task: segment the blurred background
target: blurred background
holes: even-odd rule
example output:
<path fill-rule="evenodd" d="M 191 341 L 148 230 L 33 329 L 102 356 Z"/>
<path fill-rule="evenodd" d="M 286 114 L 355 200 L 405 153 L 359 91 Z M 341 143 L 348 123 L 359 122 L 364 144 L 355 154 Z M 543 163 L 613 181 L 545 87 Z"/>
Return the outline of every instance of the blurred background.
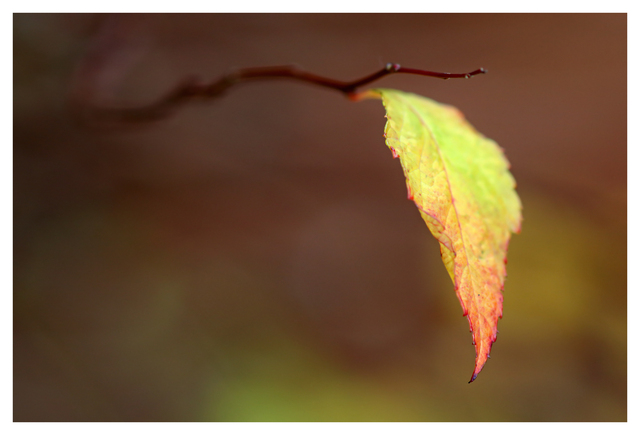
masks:
<path fill-rule="evenodd" d="M 623 421 L 627 419 L 626 238 L 626 14 L 596 14 L 208 15 L 15 15 L 14 20 L 14 296 L 14 420 L 30 421 Z M 189 105 L 163 121 L 95 129 L 79 124 L 69 111 L 69 94 L 83 82 L 78 70 L 89 61 L 96 98 L 134 107 L 151 102 L 194 73 L 209 81 L 236 68 L 291 64 L 334 79 L 351 80 L 370 74 L 390 62 L 433 71 L 466 72 L 484 66 L 490 73 L 470 80 L 443 80 L 405 75 L 387 77 L 373 85 L 417 93 L 460 108 L 475 127 L 506 150 L 524 207 L 522 233 L 511 238 L 503 317 L 491 358 L 476 381 L 469 385 L 475 354 L 468 328 L 435 242 L 407 194 L 402 169 L 383 141 L 384 111 L 380 101 L 350 102 L 337 92 L 288 80 L 243 84 L 211 103 Z"/>

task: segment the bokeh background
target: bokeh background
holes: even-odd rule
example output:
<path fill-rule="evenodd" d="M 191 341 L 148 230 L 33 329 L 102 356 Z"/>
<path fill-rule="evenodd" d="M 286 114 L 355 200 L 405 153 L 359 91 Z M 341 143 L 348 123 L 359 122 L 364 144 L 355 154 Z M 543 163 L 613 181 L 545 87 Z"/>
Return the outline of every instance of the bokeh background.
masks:
<path fill-rule="evenodd" d="M 583 14 L 165 15 L 18 15 L 14 16 L 14 420 L 25 421 L 622 421 L 627 419 L 626 238 L 626 14 Z M 374 85 L 411 91 L 460 108 L 475 127 L 506 149 L 524 206 L 522 232 L 511 241 L 501 330 L 489 361 L 475 383 L 468 384 L 475 355 L 468 328 L 435 242 L 407 195 L 401 167 L 383 142 L 384 111 L 379 101 L 352 102 L 333 91 L 294 82 L 274 81 L 239 86 L 215 102 L 189 105 L 163 121 L 95 129 L 79 124 L 69 111 L 69 95 L 83 79 L 78 70 L 92 61 L 96 97 L 133 107 L 151 102 L 190 74 L 212 79 L 240 67 L 294 64 L 321 75 L 348 81 L 374 72 L 388 62 L 437 71 L 466 72 L 484 66 L 490 73 L 470 80 L 442 80 L 406 75 L 391 76 Z"/>

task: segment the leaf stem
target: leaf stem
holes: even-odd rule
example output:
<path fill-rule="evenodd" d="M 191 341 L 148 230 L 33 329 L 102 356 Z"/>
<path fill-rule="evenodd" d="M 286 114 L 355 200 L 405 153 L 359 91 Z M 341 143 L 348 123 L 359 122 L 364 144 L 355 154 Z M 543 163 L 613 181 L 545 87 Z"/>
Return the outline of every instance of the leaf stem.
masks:
<path fill-rule="evenodd" d="M 292 66 L 261 67 L 240 69 L 224 76 L 208 84 L 202 82 L 196 78 L 190 78 L 182 82 L 164 97 L 156 102 L 146 106 L 133 108 L 111 107 L 99 107 L 93 106 L 80 98 L 75 99 L 73 103 L 77 113 L 85 119 L 126 122 L 127 121 L 152 121 L 167 117 L 180 106 L 190 101 L 197 100 L 208 100 L 220 97 L 226 90 L 238 84 L 250 81 L 270 79 L 292 79 L 336 90 L 352 98 L 356 89 L 380 79 L 385 76 L 397 73 L 420 75 L 444 79 L 457 78 L 469 78 L 475 75 L 487 73 L 485 69 L 481 68 L 468 73 L 458 73 L 436 72 L 403 67 L 394 63 L 388 63 L 384 68 L 365 77 L 349 82 L 340 81 L 316 75 Z"/>

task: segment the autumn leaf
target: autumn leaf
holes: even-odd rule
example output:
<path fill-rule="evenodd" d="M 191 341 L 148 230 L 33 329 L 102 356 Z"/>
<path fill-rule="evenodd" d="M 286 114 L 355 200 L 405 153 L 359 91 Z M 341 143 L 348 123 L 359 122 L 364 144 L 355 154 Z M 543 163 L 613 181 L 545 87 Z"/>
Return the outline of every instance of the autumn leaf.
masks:
<path fill-rule="evenodd" d="M 474 381 L 490 355 L 491 348 L 496 339 L 498 319 L 502 317 L 503 296 L 502 292 L 506 275 L 506 254 L 511 232 L 519 232 L 521 220 L 521 202 L 515 190 L 515 181 L 509 171 L 509 164 L 498 145 L 475 130 L 457 109 L 417 95 L 389 89 L 374 89 L 365 96 L 381 98 L 385 108 L 387 121 L 385 128 L 386 143 L 395 157 L 399 157 L 406 179 L 409 199 L 414 201 L 433 236 L 438 240 L 443 261 L 453 282 L 457 296 L 468 319 L 476 352 L 475 367 L 470 382 Z"/>

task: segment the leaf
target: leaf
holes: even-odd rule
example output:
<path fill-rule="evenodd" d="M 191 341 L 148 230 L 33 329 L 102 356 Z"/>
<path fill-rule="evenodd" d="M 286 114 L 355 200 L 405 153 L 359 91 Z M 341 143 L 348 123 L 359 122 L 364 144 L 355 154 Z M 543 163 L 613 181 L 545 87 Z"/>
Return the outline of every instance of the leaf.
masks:
<path fill-rule="evenodd" d="M 376 89 L 368 92 L 367 97 L 381 98 L 385 108 L 387 121 L 385 128 L 386 143 L 395 157 L 399 157 L 406 179 L 409 199 L 414 201 L 433 236 L 439 241 L 442 259 L 454 284 L 455 290 L 469 323 L 476 352 L 475 366 L 470 383 L 474 380 L 485 364 L 496 336 L 498 319 L 502 317 L 503 296 L 502 292 L 506 275 L 506 254 L 511 232 L 519 232 L 521 221 L 521 202 L 515 190 L 515 181 L 509 171 L 509 164 L 498 145 L 475 130 L 457 109 L 417 95 L 389 89 Z"/>

